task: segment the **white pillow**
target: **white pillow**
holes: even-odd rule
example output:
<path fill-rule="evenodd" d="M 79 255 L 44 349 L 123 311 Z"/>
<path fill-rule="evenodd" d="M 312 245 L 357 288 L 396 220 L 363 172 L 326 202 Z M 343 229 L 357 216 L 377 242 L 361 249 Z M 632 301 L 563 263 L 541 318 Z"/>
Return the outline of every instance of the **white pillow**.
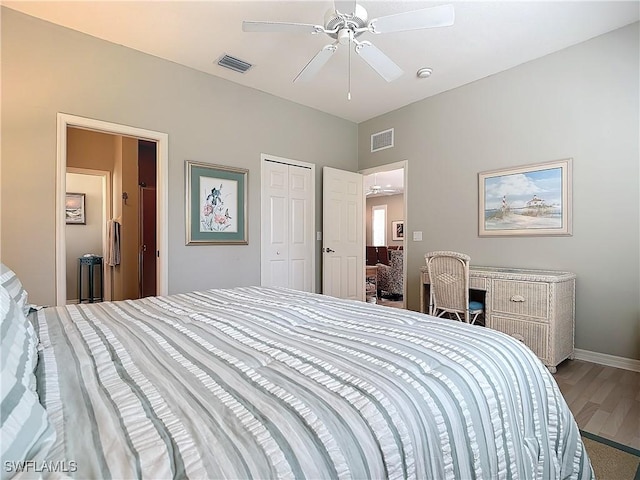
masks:
<path fill-rule="evenodd" d="M 4 264 L 0 262 L 0 285 L 6 289 L 26 316 L 29 312 L 30 306 L 28 303 L 28 294 L 17 275 L 8 267 Z"/>
<path fill-rule="evenodd" d="M 8 372 L 27 387 L 35 386 L 35 376 L 34 372 L 37 364 L 38 348 L 38 338 L 33 326 L 5 288 L 0 285 L 0 311 L 1 323 L 0 340 L 1 344 L 0 353 L 0 362 L 2 366 L 2 372 Z M 3 375 L 3 391 L 5 390 L 4 377 Z"/>
<path fill-rule="evenodd" d="M 34 366 L 35 366 L 37 338 L 32 326 L 7 290 L 0 285 L 0 314 L 1 320 L 0 337 L 1 377 L 0 402 L 2 406 L 2 419 L 0 423 L 0 455 L 3 461 L 3 467 L 0 471 L 0 478 L 5 479 L 15 473 L 6 468 L 7 462 L 42 461 L 55 439 L 55 428 L 50 424 L 45 410 L 40 403 L 37 393 L 32 387 L 35 383 Z"/>

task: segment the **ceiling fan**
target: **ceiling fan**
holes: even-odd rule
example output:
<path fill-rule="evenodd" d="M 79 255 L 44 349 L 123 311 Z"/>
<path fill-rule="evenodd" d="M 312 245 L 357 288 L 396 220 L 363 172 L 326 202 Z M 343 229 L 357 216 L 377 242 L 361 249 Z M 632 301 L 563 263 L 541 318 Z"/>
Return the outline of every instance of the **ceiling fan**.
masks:
<path fill-rule="evenodd" d="M 444 5 L 411 11 L 368 20 L 367 10 L 353 0 L 334 0 L 334 8 L 329 9 L 325 15 L 324 25 L 265 21 L 243 21 L 243 32 L 279 32 L 325 34 L 336 40 L 323 47 L 307 64 L 295 78 L 294 82 L 311 80 L 327 62 L 340 45 L 354 44 L 354 51 L 381 76 L 389 83 L 403 75 L 402 69 L 385 54 L 370 42 L 356 39 L 365 32 L 376 34 L 389 33 L 454 25 L 454 10 L 452 5 Z"/>
<path fill-rule="evenodd" d="M 365 194 L 366 196 L 379 195 L 391 195 L 401 193 L 401 189 L 392 187 L 390 184 L 385 187 L 378 184 L 377 179 L 377 174 L 374 174 L 374 184 L 369 187 Z"/>

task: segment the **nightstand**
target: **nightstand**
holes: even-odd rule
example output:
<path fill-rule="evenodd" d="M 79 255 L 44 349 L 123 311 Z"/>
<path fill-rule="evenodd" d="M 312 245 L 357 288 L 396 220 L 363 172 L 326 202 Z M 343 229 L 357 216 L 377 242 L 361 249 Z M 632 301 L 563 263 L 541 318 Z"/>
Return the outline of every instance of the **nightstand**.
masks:
<path fill-rule="evenodd" d="M 91 255 L 92 256 L 83 256 L 78 258 L 78 303 L 83 303 L 83 301 L 88 301 L 89 303 L 100 302 L 104 300 L 103 293 L 104 274 L 103 271 L 103 257 Z M 83 269 L 88 269 L 88 295 L 83 298 Z M 99 272 L 99 295 L 95 295 L 95 287 L 94 283 L 95 277 L 95 272 L 96 266 Z"/>

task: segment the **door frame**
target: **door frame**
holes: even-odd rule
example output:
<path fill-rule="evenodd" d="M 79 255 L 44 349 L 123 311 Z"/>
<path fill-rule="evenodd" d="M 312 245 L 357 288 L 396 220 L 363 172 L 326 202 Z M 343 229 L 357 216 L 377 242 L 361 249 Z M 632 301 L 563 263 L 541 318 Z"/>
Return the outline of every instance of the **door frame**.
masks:
<path fill-rule="evenodd" d="M 312 191 L 311 210 L 311 214 L 314 224 L 314 232 L 316 225 L 316 179 L 315 164 L 268 154 L 261 153 L 260 158 L 260 191 L 261 211 L 262 205 L 265 200 L 263 196 L 265 191 L 263 173 L 265 161 L 269 161 L 311 169 L 311 187 Z M 311 238 L 314 245 L 311 261 L 311 291 L 316 293 L 316 265 L 317 247 L 315 247 L 317 240 L 315 236 Z M 261 218 L 260 225 L 260 276 L 262 284 L 263 265 L 262 261 L 265 255 L 262 234 L 263 229 L 262 227 L 264 219 Z"/>
<path fill-rule="evenodd" d="M 67 129 L 71 127 L 80 128 L 109 134 L 127 136 L 157 142 L 157 168 L 156 177 L 157 199 L 157 211 L 156 215 L 157 223 L 157 291 L 159 296 L 168 294 L 168 212 L 168 134 L 160 132 L 63 113 L 57 113 L 57 119 L 56 200 L 55 204 L 56 210 L 55 258 L 56 276 L 56 305 L 66 305 L 66 273 L 65 206 L 67 159 Z"/>
<path fill-rule="evenodd" d="M 407 249 L 408 245 L 407 241 L 408 237 L 407 220 L 409 215 L 408 204 L 408 160 L 404 160 L 396 162 L 359 170 L 363 176 L 403 168 L 403 173 L 404 191 L 403 195 L 404 211 L 404 223 L 403 252 L 403 308 L 407 308 L 407 275 L 408 253 Z M 366 233 L 363 239 L 363 250 L 366 250 Z M 366 211 L 366 195 L 363 187 L 363 193 Z M 364 212 L 363 221 L 366 221 L 366 212 Z M 367 279 L 363 277 L 363 283 Z"/>

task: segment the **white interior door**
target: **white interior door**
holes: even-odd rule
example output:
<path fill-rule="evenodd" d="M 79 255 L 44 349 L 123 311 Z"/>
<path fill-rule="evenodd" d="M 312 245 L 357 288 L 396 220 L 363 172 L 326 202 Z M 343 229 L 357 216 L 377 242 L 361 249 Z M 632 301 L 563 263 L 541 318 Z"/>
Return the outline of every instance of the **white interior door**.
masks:
<path fill-rule="evenodd" d="M 263 158 L 262 167 L 262 204 L 261 208 L 262 228 L 261 285 L 266 286 L 279 286 L 312 292 L 315 287 L 314 276 L 314 198 L 313 169 L 309 167 L 284 163 L 282 158 L 275 161 L 270 158 Z"/>
<path fill-rule="evenodd" d="M 364 215 L 363 176 L 358 173 L 340 170 L 323 166 L 323 293 L 334 297 L 351 299 L 364 300 Z"/>
<path fill-rule="evenodd" d="M 315 217 L 312 207 L 314 199 L 314 191 L 311 180 L 312 176 L 309 168 L 292 165 L 289 165 L 289 213 L 289 287 L 311 293 L 314 275 L 312 271 L 312 260 L 315 254 L 314 249 L 314 231 Z"/>

